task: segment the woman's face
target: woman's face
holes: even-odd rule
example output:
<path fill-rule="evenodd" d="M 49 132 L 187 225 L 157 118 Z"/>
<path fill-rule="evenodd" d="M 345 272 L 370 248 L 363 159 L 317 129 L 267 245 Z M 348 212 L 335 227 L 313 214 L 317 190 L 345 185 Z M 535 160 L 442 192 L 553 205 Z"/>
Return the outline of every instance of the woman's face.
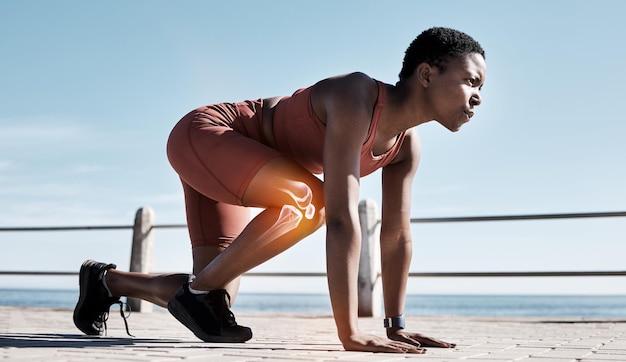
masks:
<path fill-rule="evenodd" d="M 433 71 L 430 77 L 427 93 L 434 115 L 433 119 L 451 131 L 455 132 L 474 115 L 475 109 L 481 102 L 480 91 L 485 80 L 486 72 L 486 64 L 484 58 L 479 53 L 472 53 L 460 58 L 453 58 L 448 61 L 443 72 L 438 67 L 432 67 Z"/>

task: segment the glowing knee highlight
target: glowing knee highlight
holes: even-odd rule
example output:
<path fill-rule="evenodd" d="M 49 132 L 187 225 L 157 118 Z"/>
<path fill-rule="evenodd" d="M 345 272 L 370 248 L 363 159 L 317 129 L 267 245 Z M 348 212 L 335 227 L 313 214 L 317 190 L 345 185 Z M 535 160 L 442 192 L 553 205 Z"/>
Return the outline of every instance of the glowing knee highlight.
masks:
<path fill-rule="evenodd" d="M 287 189 L 281 190 L 286 193 L 293 199 L 300 210 L 304 211 L 304 217 L 309 220 L 312 219 L 315 213 L 316 209 L 312 202 L 313 197 L 311 189 L 306 185 L 301 183 L 293 182 L 291 186 L 293 190 L 297 190 L 301 196 L 295 195 L 292 191 Z"/>

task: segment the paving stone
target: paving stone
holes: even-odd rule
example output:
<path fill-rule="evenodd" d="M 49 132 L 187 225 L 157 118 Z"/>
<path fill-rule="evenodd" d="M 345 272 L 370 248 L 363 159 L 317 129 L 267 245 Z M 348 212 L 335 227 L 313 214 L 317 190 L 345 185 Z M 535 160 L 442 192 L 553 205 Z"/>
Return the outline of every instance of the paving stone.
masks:
<path fill-rule="evenodd" d="M 593 362 L 612 361 L 618 361 L 622 362 L 626 361 L 626 359 L 624 359 L 624 355 L 601 354 L 592 354 L 594 353 L 590 354 L 590 355 L 580 359 L 577 359 L 577 361 L 584 362 L 590 362 L 595 361 Z"/>
<path fill-rule="evenodd" d="M 572 359 L 583 358 L 593 353 L 587 349 L 577 349 L 559 348 L 555 348 L 541 354 L 537 355 L 531 355 L 531 357 L 552 358 L 567 358 Z"/>
<path fill-rule="evenodd" d="M 582 319 L 554 320 L 549 321 L 527 318 L 407 317 L 408 326 L 419 326 L 419 332 L 456 343 L 457 347 L 453 349 L 428 348 L 427 355 L 351 352 L 343 351 L 335 332 L 334 322 L 330 316 L 237 314 L 238 323 L 252 327 L 254 334 L 253 339 L 244 344 L 211 344 L 200 341 L 188 330 L 165 311 L 150 313 L 133 313 L 128 321 L 133 338 L 126 335 L 122 319 L 113 310 L 109 318 L 107 337 L 84 337 L 72 324 L 72 310 L 38 308 L 0 307 L 0 359 L 10 361 L 43 361 L 47 362 L 66 361 L 190 361 L 197 360 L 250 362 L 261 361 L 392 361 L 418 360 L 432 362 L 455 361 L 528 361 L 533 362 L 626 361 L 626 323 L 612 320 L 587 321 Z M 359 322 L 362 329 L 380 336 L 385 336 L 379 318 L 361 318 Z"/>

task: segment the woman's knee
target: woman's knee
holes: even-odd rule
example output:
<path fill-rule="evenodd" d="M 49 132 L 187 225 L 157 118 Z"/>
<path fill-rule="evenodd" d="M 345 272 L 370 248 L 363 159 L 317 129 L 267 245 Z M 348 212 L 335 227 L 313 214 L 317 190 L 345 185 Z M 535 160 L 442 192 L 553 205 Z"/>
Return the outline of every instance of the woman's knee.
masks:
<path fill-rule="evenodd" d="M 297 208 L 303 215 L 302 223 L 309 224 L 311 228 L 316 229 L 323 225 L 325 221 L 324 194 L 323 183 L 319 182 L 292 181 L 292 189 L 286 192 L 292 199 L 292 206 Z"/>
<path fill-rule="evenodd" d="M 318 229 L 324 222 L 323 189 L 306 183 L 307 182 L 290 180 L 281 186 L 277 185 L 273 191 L 277 194 L 276 201 L 277 204 L 268 207 L 276 210 L 278 214 L 276 222 L 272 230 L 276 231 L 279 229 L 286 233 L 296 229 L 300 233 L 309 234 Z"/>
<path fill-rule="evenodd" d="M 322 181 L 294 162 L 284 157 L 275 157 L 256 172 L 248 184 L 246 190 L 243 194 L 243 201 L 245 206 L 260 207 L 281 207 L 288 204 L 295 206 L 303 210 L 310 205 L 315 205 L 320 206 L 323 201 L 323 185 Z"/>

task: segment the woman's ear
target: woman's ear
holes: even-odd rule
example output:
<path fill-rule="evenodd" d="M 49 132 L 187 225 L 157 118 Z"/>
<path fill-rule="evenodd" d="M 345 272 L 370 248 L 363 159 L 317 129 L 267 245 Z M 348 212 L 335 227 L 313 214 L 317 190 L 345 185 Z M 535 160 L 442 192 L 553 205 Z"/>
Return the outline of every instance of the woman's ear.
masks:
<path fill-rule="evenodd" d="M 417 77 L 418 82 L 425 88 L 428 88 L 430 84 L 431 78 L 432 75 L 434 70 L 429 64 L 425 63 L 420 63 L 417 68 L 415 74 Z"/>

